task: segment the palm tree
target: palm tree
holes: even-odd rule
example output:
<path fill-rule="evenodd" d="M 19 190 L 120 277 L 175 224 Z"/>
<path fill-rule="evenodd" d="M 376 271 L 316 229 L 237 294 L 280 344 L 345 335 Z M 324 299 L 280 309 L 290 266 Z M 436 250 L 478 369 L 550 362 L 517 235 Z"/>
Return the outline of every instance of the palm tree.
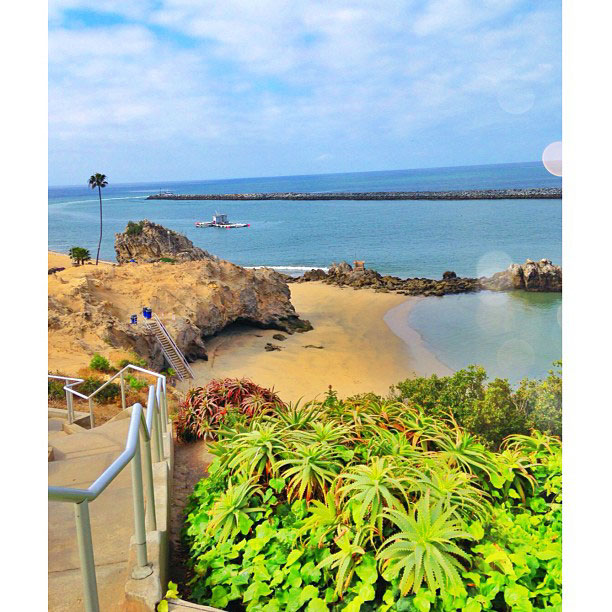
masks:
<path fill-rule="evenodd" d="M 95 173 L 90 177 L 88 182 L 89 186 L 93 189 L 98 188 L 99 195 L 100 211 L 100 234 L 99 241 L 96 258 L 96 265 L 98 265 L 99 255 L 102 236 L 102 207 L 101 188 L 106 187 L 108 183 L 106 179 L 106 175 L 98 173 Z"/>

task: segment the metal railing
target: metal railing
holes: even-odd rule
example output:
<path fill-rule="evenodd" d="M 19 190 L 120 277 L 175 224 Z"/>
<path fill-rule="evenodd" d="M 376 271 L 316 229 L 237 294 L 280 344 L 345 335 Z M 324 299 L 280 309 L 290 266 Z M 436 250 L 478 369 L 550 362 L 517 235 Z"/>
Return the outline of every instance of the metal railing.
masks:
<path fill-rule="evenodd" d="M 172 336 L 168 331 L 163 323 L 157 314 L 153 313 L 153 319 L 158 326 L 162 334 L 175 352 L 180 365 L 184 368 L 191 378 L 195 378 L 195 375 L 183 353 L 178 347 Z M 170 365 L 175 369 L 177 374 L 181 380 L 183 378 L 178 369 L 171 354 L 169 354 L 161 341 L 160 340 L 160 345 L 165 356 Z M 154 326 L 150 323 L 147 323 L 149 327 L 157 337 Z"/>
<path fill-rule="evenodd" d="M 162 433 L 166 433 L 168 424 L 165 376 L 129 364 L 114 377 L 121 375 L 126 369 L 130 368 L 158 377 L 157 385 L 150 385 L 146 413 L 140 403 L 133 404 L 125 448 L 109 467 L 86 489 L 52 486 L 48 486 L 48 500 L 74 503 L 78 548 L 83 581 L 85 610 L 89 612 L 99 612 L 99 605 L 89 513 L 89 503 L 95 500 L 110 484 L 127 465 L 131 462 L 136 552 L 136 564 L 132 573 L 133 579 L 144 579 L 153 572 L 147 556 L 146 532 L 157 530 L 153 476 L 153 463 L 165 460 Z M 87 398 L 70 387 L 77 382 L 65 386 L 66 392 L 89 400 L 96 392 Z M 122 403 L 125 409 L 124 383 L 122 378 Z M 144 485 L 142 460 L 144 464 Z M 70 416 L 71 408 L 69 403 L 68 410 Z M 68 379 L 81 382 L 81 379 Z"/>
<path fill-rule="evenodd" d="M 157 382 L 156 393 L 159 397 L 160 407 L 162 414 L 162 432 L 166 434 L 167 414 L 166 387 L 166 376 L 131 364 L 128 364 L 88 396 L 72 388 L 84 382 L 84 379 L 72 377 L 66 377 L 48 374 L 48 378 L 69 381 L 73 381 L 64 385 L 63 389 L 66 393 L 67 414 L 68 422 L 73 424 L 74 420 L 74 395 L 84 400 L 88 401 L 90 420 L 90 428 L 94 429 L 95 419 L 94 421 L 93 398 L 108 385 L 116 379 L 120 378 L 122 409 L 126 410 L 126 391 L 125 372 L 129 370 L 133 370 L 153 376 L 157 378 Z"/>

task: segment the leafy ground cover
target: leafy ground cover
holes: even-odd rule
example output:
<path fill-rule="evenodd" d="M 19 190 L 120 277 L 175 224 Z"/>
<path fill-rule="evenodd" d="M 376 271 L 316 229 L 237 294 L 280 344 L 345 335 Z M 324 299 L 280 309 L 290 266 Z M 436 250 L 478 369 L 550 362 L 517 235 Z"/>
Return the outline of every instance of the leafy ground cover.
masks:
<path fill-rule="evenodd" d="M 561 444 L 558 438 L 537 432 L 508 435 L 495 452 L 456 422 L 452 414 L 440 410 L 436 415 L 419 405 L 368 395 L 339 401 L 331 390 L 324 401 L 292 406 L 276 400 L 270 391 L 263 402 L 260 388 L 251 387 L 258 401 L 249 401 L 246 381 L 217 381 L 208 389 L 194 391 L 178 412 L 186 412 L 192 424 L 204 419 L 188 431 L 204 434 L 216 459 L 190 499 L 184 537 L 191 554 L 190 600 L 223 609 L 256 611 L 392 610 L 402 611 L 561 610 Z M 215 407 L 207 408 L 209 391 Z M 231 388 L 235 401 L 227 399 Z"/>

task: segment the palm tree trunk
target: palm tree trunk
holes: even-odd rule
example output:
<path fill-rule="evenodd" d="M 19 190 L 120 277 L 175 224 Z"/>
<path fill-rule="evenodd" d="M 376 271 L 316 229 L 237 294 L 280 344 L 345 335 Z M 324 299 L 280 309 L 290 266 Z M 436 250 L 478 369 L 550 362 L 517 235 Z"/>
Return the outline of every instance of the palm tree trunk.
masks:
<path fill-rule="evenodd" d="M 98 265 L 99 255 L 101 243 L 102 235 L 102 208 L 101 189 L 99 185 L 98 186 L 99 195 L 100 209 L 100 233 L 96 259 L 96 265 Z"/>

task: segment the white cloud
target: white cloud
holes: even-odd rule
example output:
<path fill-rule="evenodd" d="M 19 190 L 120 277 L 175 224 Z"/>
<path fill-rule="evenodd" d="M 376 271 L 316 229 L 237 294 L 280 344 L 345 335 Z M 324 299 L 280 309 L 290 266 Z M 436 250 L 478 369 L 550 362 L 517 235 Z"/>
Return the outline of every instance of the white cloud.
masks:
<path fill-rule="evenodd" d="M 208 151 L 240 142 L 245 151 L 256 151 L 260 143 L 283 145 L 313 143 L 308 159 L 318 162 L 340 159 L 338 143 L 386 142 L 390 148 L 399 140 L 419 137 L 451 118 L 464 125 L 489 124 L 504 120 L 500 103 L 521 88 L 558 115 L 560 17 L 556 3 L 544 0 L 535 7 L 518 0 L 419 0 L 378 2 L 374 0 L 300 1 L 269 0 L 263 3 L 246 0 L 163 0 L 157 3 L 102 1 L 95 8 L 130 22 L 115 26 L 79 27 L 65 21 L 65 8 L 87 9 L 88 3 L 75 0 L 54 0 L 50 7 L 52 25 L 49 36 L 50 83 L 49 98 L 51 154 L 55 143 L 77 147 L 89 138 L 93 127 L 105 125 L 100 139 L 110 147 L 137 140 L 158 144 L 161 156 L 169 139 L 201 143 Z"/>

